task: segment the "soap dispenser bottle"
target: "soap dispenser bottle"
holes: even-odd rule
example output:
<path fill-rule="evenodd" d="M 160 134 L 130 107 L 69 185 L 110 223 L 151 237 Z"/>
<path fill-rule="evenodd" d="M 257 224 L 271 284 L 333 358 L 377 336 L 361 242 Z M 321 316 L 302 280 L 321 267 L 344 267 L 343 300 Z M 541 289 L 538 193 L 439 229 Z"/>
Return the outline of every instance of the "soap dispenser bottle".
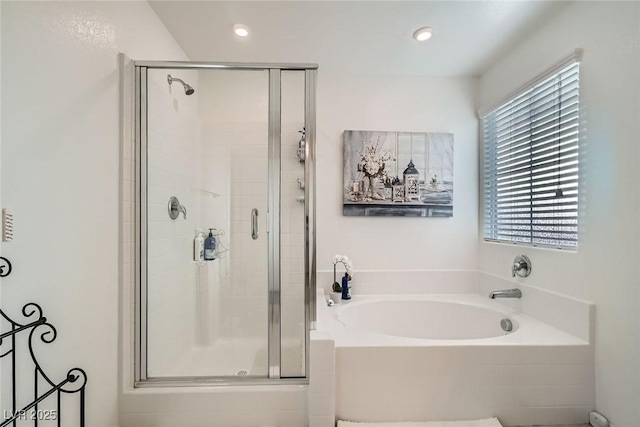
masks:
<path fill-rule="evenodd" d="M 215 260 L 216 250 L 217 244 L 217 240 L 213 233 L 214 228 L 210 228 L 209 236 L 205 239 L 204 244 L 204 260 L 207 261 Z"/>
<path fill-rule="evenodd" d="M 205 236 L 201 229 L 196 229 L 195 232 L 196 234 L 194 240 L 194 261 L 204 261 L 204 250 Z"/>

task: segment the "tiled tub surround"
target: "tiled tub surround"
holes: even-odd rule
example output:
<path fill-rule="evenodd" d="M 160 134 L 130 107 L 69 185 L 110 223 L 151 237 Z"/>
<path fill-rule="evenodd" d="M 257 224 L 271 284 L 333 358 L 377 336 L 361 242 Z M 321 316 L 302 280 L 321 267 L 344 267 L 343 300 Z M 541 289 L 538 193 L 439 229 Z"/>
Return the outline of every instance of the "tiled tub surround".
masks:
<path fill-rule="evenodd" d="M 357 330 L 333 321 L 333 315 L 345 301 L 331 308 L 326 306 L 323 290 L 318 293 L 318 336 L 335 342 L 335 359 L 334 418 L 361 421 L 392 421 L 469 419 L 496 416 L 507 426 L 586 424 L 589 412 L 594 407 L 593 306 L 587 303 L 544 291 L 513 281 L 472 271 L 355 272 L 353 279 L 352 294 L 355 298 L 346 304 L 356 303 L 359 297 L 370 298 L 419 299 L 428 294 L 438 294 L 434 298 L 478 303 L 509 314 L 519 322 L 519 330 L 505 337 L 470 340 L 426 340 L 396 337 Z M 516 286 L 522 290 L 522 300 L 488 300 L 488 291 Z M 313 402 L 309 402 L 311 426 L 328 426 L 330 406 L 324 403 L 324 413 L 318 410 L 312 414 Z M 333 272 L 323 272 L 318 275 L 319 288 L 332 281 Z M 317 353 L 312 342 L 312 355 L 311 399 L 314 388 L 313 366 Z M 319 374 L 318 381 L 323 388 L 323 376 Z M 543 333 L 532 334 L 533 329 Z"/>

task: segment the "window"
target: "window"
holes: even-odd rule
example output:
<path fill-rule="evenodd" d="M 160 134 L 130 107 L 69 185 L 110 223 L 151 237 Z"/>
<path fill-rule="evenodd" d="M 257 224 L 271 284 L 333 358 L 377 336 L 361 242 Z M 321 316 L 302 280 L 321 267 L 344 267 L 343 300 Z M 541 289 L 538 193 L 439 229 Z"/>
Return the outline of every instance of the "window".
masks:
<path fill-rule="evenodd" d="M 574 58 L 539 81 L 481 117 L 483 130 L 483 194 L 484 236 L 485 240 L 559 248 L 577 249 L 578 242 L 579 126 L 579 62 Z"/>

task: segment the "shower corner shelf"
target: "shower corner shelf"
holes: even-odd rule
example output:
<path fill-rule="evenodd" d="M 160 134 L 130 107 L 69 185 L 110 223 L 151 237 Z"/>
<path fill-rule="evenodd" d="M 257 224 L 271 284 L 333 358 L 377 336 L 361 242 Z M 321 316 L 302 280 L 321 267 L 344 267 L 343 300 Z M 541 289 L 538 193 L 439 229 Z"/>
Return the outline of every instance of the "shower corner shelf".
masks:
<path fill-rule="evenodd" d="M 28 303 L 22 307 L 22 314 L 26 320 L 25 324 L 18 323 L 6 315 L 4 311 L 0 309 L 0 317 L 9 324 L 10 330 L 0 333 L 0 359 L 6 357 L 10 358 L 12 375 L 11 386 L 13 399 L 10 410 L 5 410 L 0 427 L 14 425 L 21 420 L 32 419 L 32 415 L 36 417 L 43 416 L 48 419 L 58 419 L 58 425 L 62 425 L 60 409 L 63 395 L 79 394 L 79 427 L 85 427 L 85 392 L 87 377 L 85 371 L 77 367 L 69 369 L 63 379 L 56 382 L 45 373 L 37 359 L 34 350 L 34 343 L 38 341 L 47 344 L 53 343 L 57 336 L 57 332 L 54 326 L 48 322 L 39 305 L 34 303 Z M 17 362 L 26 362 L 30 357 L 18 356 L 20 348 L 29 352 L 33 369 L 33 375 L 22 382 L 33 384 L 32 400 L 28 403 L 17 404 L 16 397 L 18 372 L 26 372 L 23 368 L 18 369 Z M 51 408 L 55 407 L 59 409 L 38 409 L 39 404 Z M 2 348 L 5 338 L 10 342 L 6 344 L 8 349 Z M 22 387 L 20 397 L 25 395 Z M 28 349 L 23 348 L 26 343 Z"/>
<path fill-rule="evenodd" d="M 192 188 L 192 191 L 201 193 L 202 194 L 206 196 L 209 196 L 213 198 L 217 198 L 221 196 L 219 193 L 217 193 L 207 190 L 200 188 L 194 188 L 196 187 Z"/>

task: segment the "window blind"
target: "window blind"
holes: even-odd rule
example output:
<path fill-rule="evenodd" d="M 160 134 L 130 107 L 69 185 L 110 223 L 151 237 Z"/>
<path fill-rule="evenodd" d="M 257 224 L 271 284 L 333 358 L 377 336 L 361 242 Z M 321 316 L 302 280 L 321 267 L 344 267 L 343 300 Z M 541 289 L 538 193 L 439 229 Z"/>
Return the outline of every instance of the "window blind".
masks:
<path fill-rule="evenodd" d="M 483 194 L 484 238 L 488 240 L 560 248 L 577 248 L 578 242 L 579 132 L 579 62 L 573 62 L 548 77 L 505 102 L 482 117 L 483 139 Z"/>

